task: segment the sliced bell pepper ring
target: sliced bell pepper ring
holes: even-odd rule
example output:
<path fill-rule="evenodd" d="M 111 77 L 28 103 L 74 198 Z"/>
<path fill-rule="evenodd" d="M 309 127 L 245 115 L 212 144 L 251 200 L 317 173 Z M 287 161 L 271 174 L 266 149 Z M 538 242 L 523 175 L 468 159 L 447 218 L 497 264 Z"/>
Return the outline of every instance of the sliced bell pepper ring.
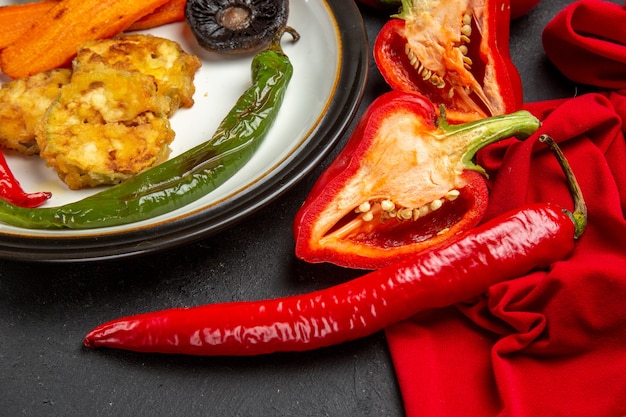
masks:
<path fill-rule="evenodd" d="M 295 256 L 309 262 L 328 262 L 349 268 L 376 269 L 443 242 L 476 225 L 483 216 L 488 197 L 484 171 L 472 161 L 478 149 L 499 140 L 512 137 L 525 138 L 537 130 L 540 122 L 526 110 L 455 125 L 446 123 L 444 110 L 438 118 L 434 105 L 425 97 L 417 94 L 392 91 L 378 97 L 361 117 L 345 147 L 317 181 L 294 220 Z"/>
<path fill-rule="evenodd" d="M 510 7 L 508 0 L 449 0 L 445 1 L 423 0 L 402 0 L 401 11 L 385 24 L 378 34 L 374 45 L 373 56 L 380 73 L 393 90 L 410 91 L 422 93 L 435 103 L 445 105 L 449 120 L 460 122 L 496 115 L 510 113 L 521 108 L 523 101 L 522 85 L 518 71 L 510 58 L 509 45 L 509 29 Z"/>

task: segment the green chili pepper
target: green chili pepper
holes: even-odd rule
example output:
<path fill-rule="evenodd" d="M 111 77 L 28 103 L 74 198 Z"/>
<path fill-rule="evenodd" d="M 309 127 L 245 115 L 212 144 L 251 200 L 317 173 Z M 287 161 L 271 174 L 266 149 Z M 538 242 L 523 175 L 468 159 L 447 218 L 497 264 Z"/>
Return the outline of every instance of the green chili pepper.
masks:
<path fill-rule="evenodd" d="M 277 115 L 293 72 L 292 64 L 280 47 L 280 39 L 286 30 L 296 40 L 300 37 L 295 30 L 288 27 L 278 33 L 270 46 L 256 55 L 251 63 L 252 83 L 221 123 L 211 139 L 161 164 L 107 189 L 81 200 L 60 206 L 25 209 L 0 200 L 0 221 L 19 227 L 35 229 L 82 229 L 115 226 L 148 219 L 177 209 L 200 198 L 216 188 L 235 174 L 252 156 L 267 134 Z"/>

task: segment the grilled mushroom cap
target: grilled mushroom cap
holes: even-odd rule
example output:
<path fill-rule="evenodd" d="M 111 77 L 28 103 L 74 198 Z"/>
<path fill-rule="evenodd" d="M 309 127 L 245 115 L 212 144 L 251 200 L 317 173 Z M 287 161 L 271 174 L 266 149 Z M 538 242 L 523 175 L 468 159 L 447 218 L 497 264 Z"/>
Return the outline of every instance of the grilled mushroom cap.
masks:
<path fill-rule="evenodd" d="M 271 42 L 275 34 L 286 25 L 289 11 L 288 0 L 187 0 L 185 10 L 185 17 L 200 46 L 207 50 L 215 52 L 237 54 L 254 52 L 267 47 Z"/>

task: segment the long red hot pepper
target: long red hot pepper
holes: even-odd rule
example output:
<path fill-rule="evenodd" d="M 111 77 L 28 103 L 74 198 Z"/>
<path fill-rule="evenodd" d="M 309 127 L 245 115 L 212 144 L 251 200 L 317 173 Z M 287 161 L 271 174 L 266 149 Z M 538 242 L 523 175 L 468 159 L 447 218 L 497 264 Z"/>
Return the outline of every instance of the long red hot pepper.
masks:
<path fill-rule="evenodd" d="M 480 294 L 495 283 L 523 275 L 536 268 L 543 268 L 566 257 L 573 250 L 574 240 L 583 232 L 586 222 L 586 207 L 567 162 L 563 159 L 562 164 L 568 176 L 576 207 L 574 213 L 550 204 L 536 204 L 514 211 L 488 222 L 446 245 L 426 252 L 337 286 L 311 293 L 270 300 L 213 304 L 189 308 L 177 308 L 123 318 L 100 325 L 88 333 L 83 343 L 88 347 L 104 346 L 135 351 L 198 355 L 254 355 L 285 351 L 304 351 L 341 343 L 369 335 L 426 309 L 450 305 Z M 550 147 L 562 156 L 553 141 L 545 139 Z"/>
<path fill-rule="evenodd" d="M 0 152 L 0 198 L 5 200 L 12 204 L 23 207 L 30 208 L 36 207 L 42 204 L 51 197 L 51 192 L 40 192 L 28 193 L 23 190 L 20 184 L 14 176 L 2 152 Z"/>

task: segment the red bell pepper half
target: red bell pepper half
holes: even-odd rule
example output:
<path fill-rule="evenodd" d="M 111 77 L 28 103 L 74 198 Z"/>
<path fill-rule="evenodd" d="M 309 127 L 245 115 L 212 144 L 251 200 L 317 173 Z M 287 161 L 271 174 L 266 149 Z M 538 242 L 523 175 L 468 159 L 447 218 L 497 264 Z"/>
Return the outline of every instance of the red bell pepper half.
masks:
<path fill-rule="evenodd" d="M 450 121 L 461 122 L 496 115 L 510 113 L 521 108 L 523 97 L 520 76 L 511 60 L 509 51 L 510 5 L 508 0 L 449 0 L 445 1 L 425 0 L 402 0 L 401 11 L 383 26 L 375 41 L 373 55 L 380 73 L 393 90 L 418 92 L 426 96 L 436 104 L 444 104 Z"/>
<path fill-rule="evenodd" d="M 308 262 L 328 262 L 351 268 L 376 269 L 442 242 L 476 225 L 482 217 L 486 207 L 488 194 L 482 168 L 473 163 L 474 155 L 479 149 L 498 140 L 512 137 L 525 138 L 537 130 L 540 122 L 526 111 L 492 117 L 455 125 L 446 123 L 444 111 L 438 116 L 434 105 L 425 97 L 417 94 L 392 91 L 379 96 L 361 117 L 345 147 L 317 181 L 296 216 L 294 226 L 296 256 Z"/>

